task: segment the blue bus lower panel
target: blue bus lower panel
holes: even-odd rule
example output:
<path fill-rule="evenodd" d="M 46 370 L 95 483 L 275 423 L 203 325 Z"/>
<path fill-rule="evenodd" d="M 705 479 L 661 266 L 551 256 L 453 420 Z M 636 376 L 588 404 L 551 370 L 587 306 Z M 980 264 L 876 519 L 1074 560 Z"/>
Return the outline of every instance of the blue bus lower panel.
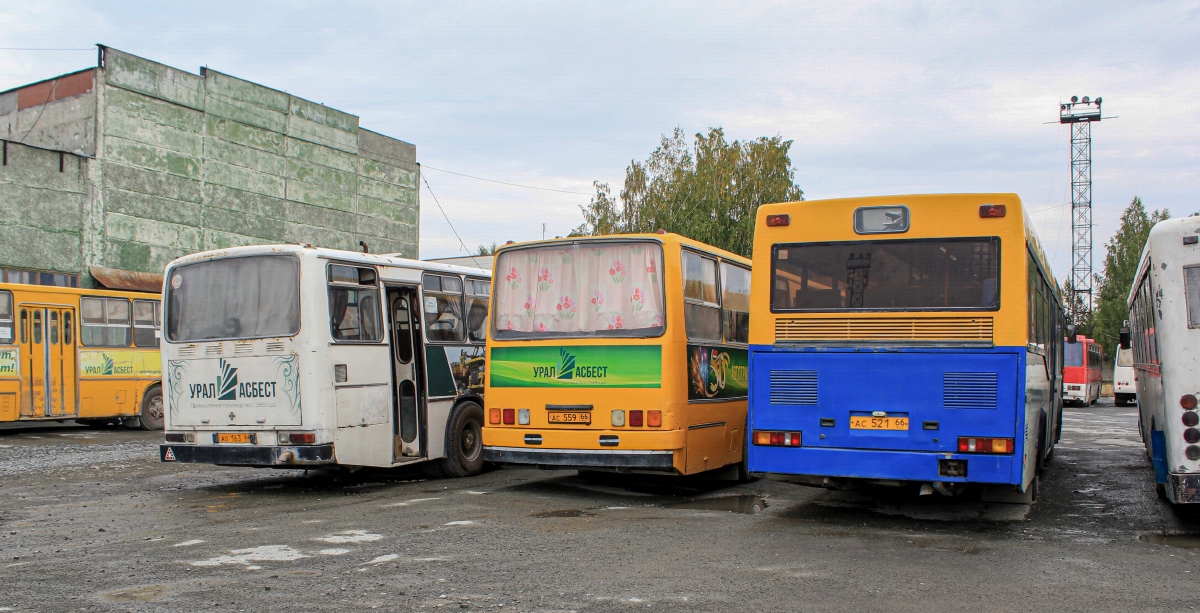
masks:
<path fill-rule="evenodd" d="M 1008 455 L 935 454 L 931 453 L 809 448 L 763 447 L 751 445 L 749 470 L 754 473 L 770 473 L 788 475 L 862 479 L 896 480 L 928 482 L 1014 484 L 1019 471 L 1014 470 L 1015 457 Z M 965 470 L 965 478 L 944 473 L 941 460 L 966 462 L 954 467 L 953 474 L 957 476 L 959 470 Z"/>
<path fill-rule="evenodd" d="M 801 447 L 748 446 L 748 467 L 751 472 L 848 478 L 1017 484 L 1021 481 L 1026 402 L 1049 407 L 1050 391 L 1043 375 L 1041 387 L 1026 393 L 1026 353 L 1024 347 L 918 349 L 914 348 L 791 348 L 752 346 L 750 352 L 749 431 L 801 432 Z M 1013 454 L 958 454 L 958 437 L 1012 438 Z M 939 460 L 966 460 L 966 478 L 955 476 L 963 466 L 940 464 Z M 1045 370 L 1041 363 L 1030 365 L 1031 372 Z"/>

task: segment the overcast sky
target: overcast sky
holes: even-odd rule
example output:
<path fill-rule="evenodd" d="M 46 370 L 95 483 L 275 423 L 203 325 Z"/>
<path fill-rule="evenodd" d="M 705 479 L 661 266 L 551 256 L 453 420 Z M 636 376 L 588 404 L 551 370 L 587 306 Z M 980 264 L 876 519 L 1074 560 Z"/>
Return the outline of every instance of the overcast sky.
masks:
<path fill-rule="evenodd" d="M 677 125 L 690 135 L 718 125 L 737 140 L 777 134 L 791 140 L 796 179 L 808 199 L 881 194 L 1016 191 L 1030 207 L 1059 279 L 1069 275 L 1070 231 L 1069 128 L 1056 124 L 1059 103 L 1074 95 L 1103 96 L 1106 120 L 1093 128 L 1096 269 L 1120 212 L 1136 194 L 1151 208 L 1167 207 L 1177 216 L 1199 211 L 1200 161 L 1200 4 L 1195 2 L 983 3 L 767 3 L 634 2 L 410 3 L 199 2 L 183 4 L 53 0 L 10 0 L 0 5 L 0 46 L 8 48 L 85 48 L 100 43 L 193 72 L 204 65 L 355 114 L 363 127 L 414 143 L 428 183 L 466 245 L 537 238 L 564 234 L 579 223 L 594 180 L 620 186 L 629 161 L 643 158 Z M 94 65 L 95 51 L 0 51 L 0 90 Z M 422 185 L 421 257 L 451 256 L 463 251 L 429 191 Z M 434 169 L 571 192 L 536 191 L 468 179 Z"/>

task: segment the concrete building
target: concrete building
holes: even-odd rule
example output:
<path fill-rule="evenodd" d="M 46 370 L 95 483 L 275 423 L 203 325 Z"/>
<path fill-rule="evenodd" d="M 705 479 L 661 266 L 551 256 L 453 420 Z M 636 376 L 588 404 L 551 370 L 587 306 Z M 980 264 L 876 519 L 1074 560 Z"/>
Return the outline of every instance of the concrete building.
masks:
<path fill-rule="evenodd" d="M 168 261 L 184 253 L 248 244 L 308 242 L 318 246 L 356 250 L 365 243 L 372 252 L 418 257 L 419 172 L 414 145 L 361 128 L 356 116 L 209 69 L 197 75 L 101 46 L 96 67 L 0 93 L 0 139 L 3 147 L 0 188 L 0 279 L 91 286 L 110 269 L 140 273 L 160 273 Z"/>

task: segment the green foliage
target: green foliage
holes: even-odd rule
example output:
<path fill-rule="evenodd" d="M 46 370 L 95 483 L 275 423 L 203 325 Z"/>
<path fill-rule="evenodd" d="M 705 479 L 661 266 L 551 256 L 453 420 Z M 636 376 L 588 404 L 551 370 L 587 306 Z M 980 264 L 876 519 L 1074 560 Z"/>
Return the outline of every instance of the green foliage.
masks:
<path fill-rule="evenodd" d="M 711 128 L 708 134 L 696 134 L 694 143 L 689 147 L 682 129 L 676 128 L 671 136 L 663 136 L 660 145 L 644 162 L 632 161 L 627 171 L 624 187 L 616 199 L 607 184 L 596 182 L 596 194 L 588 205 L 582 208 L 585 222 L 572 232 L 573 236 L 656 231 L 660 229 L 680 234 L 748 257 L 751 251 L 756 210 L 760 204 L 801 200 L 804 192 L 795 184 L 789 154 L 793 142 L 779 137 L 761 137 L 752 141 L 727 141 L 721 128 Z"/>
<path fill-rule="evenodd" d="M 1094 322 L 1093 336 L 1104 348 L 1106 356 L 1114 357 L 1119 338 L 1119 329 L 1128 316 L 1127 298 L 1136 274 L 1139 261 L 1151 228 L 1158 222 L 1169 218 L 1169 211 L 1165 209 L 1154 211 L 1148 214 L 1140 198 L 1135 197 L 1121 216 L 1121 224 L 1115 235 L 1106 243 L 1107 254 L 1105 258 L 1103 274 L 1096 277 L 1098 291 Z"/>
<path fill-rule="evenodd" d="M 490 246 L 486 245 L 478 245 L 476 253 L 474 255 L 486 256 L 490 256 L 495 255 L 495 253 L 498 248 L 497 242 L 492 242 Z"/>

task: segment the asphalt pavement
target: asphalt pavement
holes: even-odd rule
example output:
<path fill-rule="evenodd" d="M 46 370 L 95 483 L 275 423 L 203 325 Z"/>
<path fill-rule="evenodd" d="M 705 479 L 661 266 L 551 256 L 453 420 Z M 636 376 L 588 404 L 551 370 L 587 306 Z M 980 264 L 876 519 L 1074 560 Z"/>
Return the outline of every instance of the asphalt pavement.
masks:
<path fill-rule="evenodd" d="M 539 611 L 842 611 L 1171 611 L 1195 608 L 1194 575 L 1200 575 L 1200 519 L 1157 498 L 1137 431 L 1136 408 L 1115 408 L 1109 399 L 1094 407 L 1067 409 L 1062 442 L 1042 479 L 1040 498 L 1033 506 L 983 502 L 972 491 L 957 497 L 920 496 L 911 488 L 872 488 L 838 492 L 762 480 L 743 485 L 711 480 L 577 475 L 573 472 L 499 468 L 468 479 L 427 480 L 413 471 L 318 472 L 222 468 L 157 462 L 158 433 L 63 426 L 0 431 L 0 611 L 151 610 L 309 611 L 445 609 Z"/>

